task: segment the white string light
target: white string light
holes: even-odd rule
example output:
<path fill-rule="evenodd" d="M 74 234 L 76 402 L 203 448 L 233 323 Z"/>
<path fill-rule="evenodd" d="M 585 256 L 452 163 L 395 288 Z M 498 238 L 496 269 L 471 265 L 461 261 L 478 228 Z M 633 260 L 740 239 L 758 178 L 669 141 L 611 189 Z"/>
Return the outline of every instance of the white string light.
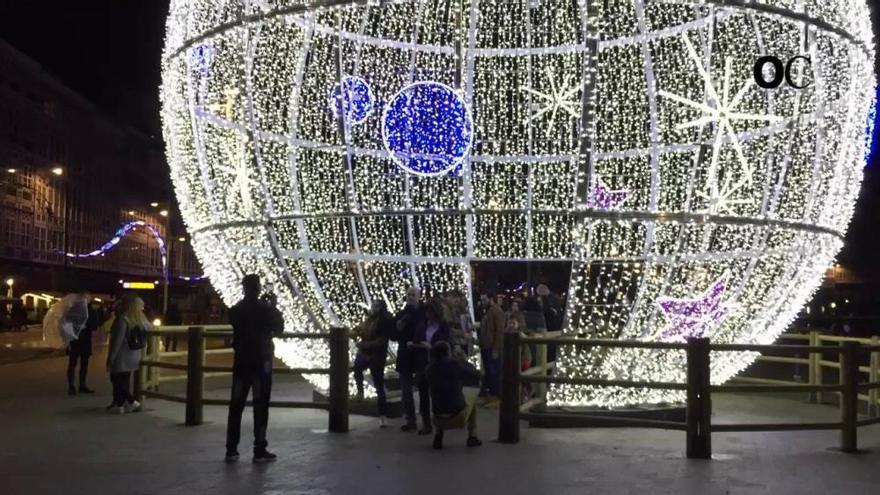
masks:
<path fill-rule="evenodd" d="M 468 295 L 473 261 L 565 261 L 573 264 L 565 330 L 571 335 L 600 338 L 662 340 L 703 332 L 719 342 L 769 343 L 783 331 L 812 293 L 840 246 L 861 184 L 866 116 L 873 100 L 873 49 L 867 8 L 862 0 L 729 2 L 710 0 L 679 2 L 652 0 L 419 0 L 370 3 L 304 0 L 172 0 L 163 65 L 163 120 L 172 179 L 194 248 L 211 280 L 228 304 L 240 298 L 239 280 L 246 273 L 258 273 L 276 293 L 289 330 L 310 331 L 359 323 L 370 300 L 382 299 L 399 305 L 407 286 L 414 283 L 433 293 L 458 288 Z M 556 369 L 560 376 L 682 381 L 684 354 L 666 351 L 562 349 Z M 550 387 L 550 403 L 609 407 L 681 400 L 679 392 L 562 386 Z M 792 76 L 807 88 L 762 89 L 752 82 L 754 60 L 768 54 L 786 61 L 802 54 L 812 59 Z M 324 342 L 279 342 L 278 353 L 291 367 L 327 366 L 328 354 Z M 725 381 L 753 361 L 751 353 L 713 355 L 713 383 Z M 397 106 L 392 123 L 386 115 L 396 96 L 420 96 L 411 89 L 428 87 L 437 98 L 414 113 L 412 106 Z M 443 149 L 443 140 L 424 134 L 434 127 L 462 141 Z M 308 377 L 319 386 L 327 386 L 324 377 Z"/>

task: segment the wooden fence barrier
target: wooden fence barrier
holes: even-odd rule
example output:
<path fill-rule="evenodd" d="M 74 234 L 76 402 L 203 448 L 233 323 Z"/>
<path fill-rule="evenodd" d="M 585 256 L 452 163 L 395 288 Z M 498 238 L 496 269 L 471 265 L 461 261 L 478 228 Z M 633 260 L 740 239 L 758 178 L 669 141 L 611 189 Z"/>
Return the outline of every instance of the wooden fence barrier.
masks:
<path fill-rule="evenodd" d="M 860 383 L 858 375 L 866 370 L 859 366 L 860 358 L 870 352 L 872 364 L 880 353 L 880 345 L 864 346 L 856 339 L 843 339 L 838 346 L 811 345 L 822 340 L 821 336 L 809 335 L 810 345 L 711 344 L 708 339 L 689 339 L 687 343 L 653 342 L 541 337 L 524 337 L 519 334 L 506 334 L 504 343 L 502 395 L 499 411 L 499 442 L 516 443 L 520 440 L 519 419 L 536 419 L 549 413 L 532 410 L 540 401 L 528 401 L 521 406 L 521 386 L 526 383 L 563 384 L 602 387 L 644 388 L 686 391 L 686 421 L 682 422 L 631 418 L 552 413 L 554 417 L 577 417 L 612 426 L 651 427 L 686 431 L 686 453 L 689 458 L 711 459 L 711 433 L 716 432 L 825 430 L 841 430 L 841 452 L 858 452 L 858 427 L 880 423 L 880 417 L 875 416 L 860 420 L 858 416 L 859 390 L 867 390 L 869 396 L 876 396 L 880 386 L 874 372 L 866 383 Z M 531 344 L 552 344 L 582 348 L 634 348 L 687 351 L 686 383 L 547 376 L 528 370 L 522 372 L 519 366 L 520 346 Z M 806 392 L 817 397 L 821 393 L 839 393 L 841 397 L 840 420 L 835 422 L 811 423 L 711 424 L 711 397 L 713 393 L 753 393 L 764 392 Z M 835 385 L 818 383 L 791 383 L 767 379 L 755 384 L 710 385 L 710 352 L 752 352 L 793 355 L 808 354 L 808 359 L 771 357 L 777 362 L 813 364 L 825 353 L 836 353 L 841 357 L 837 364 L 842 371 L 840 383 Z M 815 370 L 823 365 L 818 363 L 810 371 L 810 381 L 815 382 Z"/>
<path fill-rule="evenodd" d="M 232 376 L 232 366 L 206 365 L 206 356 L 233 355 L 232 349 L 207 349 L 206 340 L 220 338 L 229 339 L 232 334 L 230 326 L 179 327 L 161 327 L 150 334 L 146 351 L 136 376 L 135 395 L 142 402 L 148 398 L 157 398 L 185 404 L 185 423 L 188 427 L 203 424 L 203 410 L 206 405 L 229 406 L 229 399 L 208 399 L 204 397 L 205 378 L 219 376 Z M 330 382 L 328 402 L 298 401 L 270 401 L 270 407 L 285 408 L 319 409 L 328 411 L 328 429 L 332 432 L 349 432 L 349 408 L 348 375 L 350 370 L 349 357 L 349 336 L 346 328 L 332 328 L 329 333 L 283 333 L 280 339 L 320 339 L 328 341 L 330 357 L 330 368 L 275 368 L 272 373 L 295 374 L 318 374 L 329 375 Z M 187 351 L 161 353 L 161 337 L 187 337 Z M 158 391 L 160 383 L 182 380 L 186 380 L 186 394 L 182 397 Z M 186 364 L 163 361 L 162 357 L 186 357 Z M 183 375 L 164 377 L 160 374 L 161 370 L 184 371 Z"/>

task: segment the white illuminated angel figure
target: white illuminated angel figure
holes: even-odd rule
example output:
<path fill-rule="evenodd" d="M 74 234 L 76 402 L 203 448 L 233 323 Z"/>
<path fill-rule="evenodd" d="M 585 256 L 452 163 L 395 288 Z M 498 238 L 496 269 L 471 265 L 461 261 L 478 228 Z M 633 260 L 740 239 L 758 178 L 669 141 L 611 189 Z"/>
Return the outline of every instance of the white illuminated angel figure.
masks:
<path fill-rule="evenodd" d="M 546 93 L 524 86 L 519 88 L 543 100 L 542 105 L 525 121 L 526 125 L 538 119 L 550 112 L 550 119 L 544 133 L 549 135 L 555 127 L 556 117 L 560 110 L 565 112 L 572 118 L 579 118 L 578 110 L 579 100 L 577 96 L 581 89 L 577 83 L 571 84 L 572 74 L 565 74 L 561 84 L 557 86 L 556 77 L 552 69 L 548 66 L 544 72 L 550 84 L 550 92 Z"/>
<path fill-rule="evenodd" d="M 754 81 L 749 77 L 731 99 L 730 95 L 732 58 L 726 57 L 720 95 L 716 84 L 703 66 L 702 62 L 687 34 L 683 32 L 682 37 L 688 53 L 704 82 L 706 102 L 699 102 L 662 90 L 658 91 L 659 95 L 686 106 L 702 111 L 706 114 L 694 120 L 678 124 L 675 129 L 682 130 L 714 123 L 714 133 L 711 162 L 707 174 L 707 191 L 695 193 L 709 202 L 708 213 L 733 213 L 732 207 L 737 204 L 746 204 L 748 200 L 732 198 L 743 188 L 752 184 L 755 169 L 745 157 L 739 138 L 732 125 L 733 121 L 763 121 L 773 123 L 783 121 L 781 117 L 740 112 L 736 110 Z M 729 141 L 734 147 L 739 163 L 738 178 L 734 180 L 732 169 L 720 170 L 721 166 L 719 162 L 720 152 L 725 141 Z"/>
<path fill-rule="evenodd" d="M 233 211 L 236 205 L 241 205 L 241 214 L 247 218 L 252 218 L 255 213 L 255 209 L 251 192 L 251 188 L 256 182 L 251 176 L 251 169 L 248 157 L 248 141 L 246 137 L 240 136 L 236 138 L 228 138 L 234 143 L 228 143 L 230 163 L 221 163 L 214 166 L 215 170 L 231 176 L 232 182 L 226 189 L 226 206 L 228 211 Z"/>

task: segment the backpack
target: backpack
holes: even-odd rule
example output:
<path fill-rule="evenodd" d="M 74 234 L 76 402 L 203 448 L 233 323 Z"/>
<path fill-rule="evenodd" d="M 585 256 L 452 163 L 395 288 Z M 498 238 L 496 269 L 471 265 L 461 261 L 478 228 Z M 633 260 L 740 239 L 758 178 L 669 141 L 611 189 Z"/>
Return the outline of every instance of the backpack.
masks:
<path fill-rule="evenodd" d="M 126 337 L 127 342 L 129 350 L 138 350 L 143 349 L 146 345 L 146 331 L 140 326 L 136 326 L 130 329 Z"/>

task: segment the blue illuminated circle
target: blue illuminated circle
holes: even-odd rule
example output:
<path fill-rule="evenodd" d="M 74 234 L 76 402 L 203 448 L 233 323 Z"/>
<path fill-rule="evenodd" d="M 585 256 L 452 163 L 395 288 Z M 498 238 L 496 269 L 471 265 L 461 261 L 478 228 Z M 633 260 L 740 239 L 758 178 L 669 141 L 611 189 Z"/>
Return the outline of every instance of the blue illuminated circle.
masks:
<path fill-rule="evenodd" d="M 354 76 L 345 76 L 340 84 L 337 84 L 329 96 L 329 105 L 331 110 L 337 119 L 340 115 L 340 109 L 344 110 L 346 119 L 349 124 L 362 124 L 369 116 L 373 112 L 375 101 L 370 85 L 364 79 Z"/>
<path fill-rule="evenodd" d="M 473 136 L 473 120 L 464 99 L 450 87 L 436 82 L 423 81 L 409 85 L 393 96 L 385 109 L 383 119 L 383 138 L 386 149 L 397 164 L 408 172 L 420 175 L 435 176 L 451 172 L 470 152 Z"/>

